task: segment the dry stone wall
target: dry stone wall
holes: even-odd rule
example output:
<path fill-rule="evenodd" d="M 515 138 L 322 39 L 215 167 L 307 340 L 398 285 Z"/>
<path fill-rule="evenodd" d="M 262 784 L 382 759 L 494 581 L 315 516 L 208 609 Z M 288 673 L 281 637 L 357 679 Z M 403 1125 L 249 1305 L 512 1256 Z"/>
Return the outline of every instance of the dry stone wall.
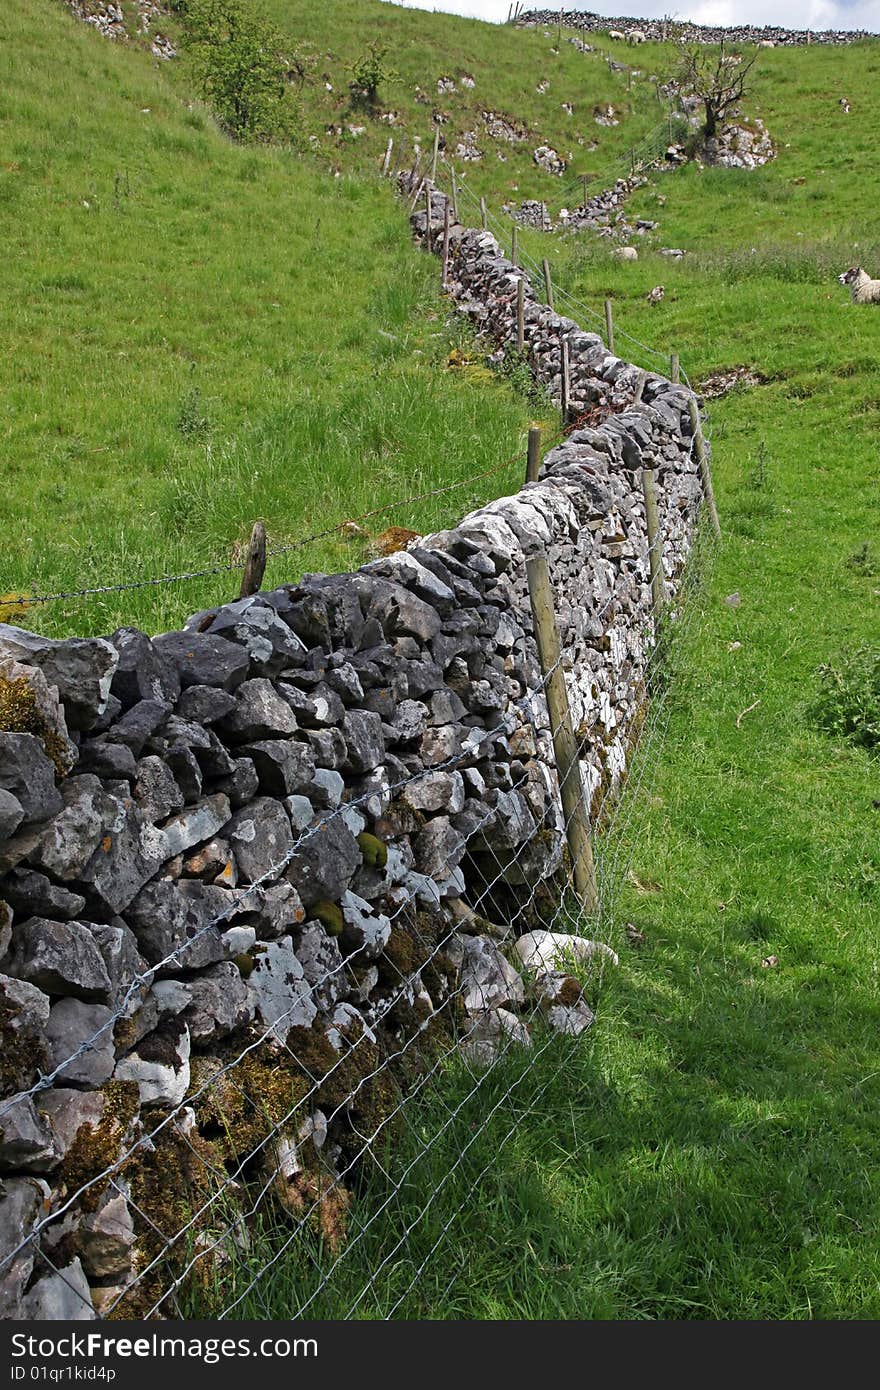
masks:
<path fill-rule="evenodd" d="M 351 575 L 306 575 L 277 589 L 193 615 L 181 630 L 152 637 L 130 627 L 102 639 L 56 641 L 7 625 L 0 632 L 0 1315 L 45 1318 L 174 1314 L 168 1291 L 196 1253 L 221 1260 L 215 1202 L 242 1203 L 254 1183 L 296 1221 L 308 1210 L 331 1249 L 339 1245 L 359 1155 L 401 1102 L 418 1054 L 459 1038 L 474 1065 L 491 1061 L 501 1037 L 527 1045 L 535 1009 L 563 1032 L 580 1032 L 592 1019 L 578 988 L 559 970 L 550 933 L 566 858 L 552 743 L 531 628 L 523 559 L 538 547 L 548 553 L 584 776 L 595 810 L 620 782 L 643 709 L 645 670 L 654 638 L 639 467 L 657 470 L 667 585 L 676 592 L 700 505 L 685 391 L 653 375 L 633 406 L 636 372 L 573 322 L 550 312 L 528 292 L 525 306 L 527 351 L 537 378 L 558 395 L 561 336 L 571 351 L 573 408 L 590 420 L 547 454 L 540 480 Z M 449 293 L 499 353 L 511 350 L 518 272 L 487 233 L 453 227 Z M 443 200 L 434 195 L 432 223 L 440 230 Z"/>

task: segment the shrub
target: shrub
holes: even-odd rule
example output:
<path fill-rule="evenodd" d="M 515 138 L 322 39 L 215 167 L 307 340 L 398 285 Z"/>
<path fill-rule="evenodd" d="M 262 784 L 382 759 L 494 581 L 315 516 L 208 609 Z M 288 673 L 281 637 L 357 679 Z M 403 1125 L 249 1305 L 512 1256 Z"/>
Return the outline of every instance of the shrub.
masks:
<path fill-rule="evenodd" d="M 818 670 L 820 689 L 812 708 L 813 717 L 822 729 L 833 736 L 869 749 L 880 747 L 880 648 L 862 646 L 841 655 L 837 662 L 823 665 Z"/>
<path fill-rule="evenodd" d="M 241 141 L 291 138 L 297 116 L 288 81 L 292 60 L 284 51 L 282 38 L 251 6 L 250 0 L 187 0 L 184 12 L 186 26 L 185 41 L 193 57 L 202 93 L 229 134 Z"/>
<path fill-rule="evenodd" d="M 372 107 L 378 105 L 379 89 L 382 83 L 392 80 L 396 75 L 393 69 L 386 65 L 385 59 L 389 50 L 387 45 L 382 45 L 374 42 L 370 44 L 365 52 L 351 65 L 352 79 L 349 85 L 349 89 L 355 102 Z"/>

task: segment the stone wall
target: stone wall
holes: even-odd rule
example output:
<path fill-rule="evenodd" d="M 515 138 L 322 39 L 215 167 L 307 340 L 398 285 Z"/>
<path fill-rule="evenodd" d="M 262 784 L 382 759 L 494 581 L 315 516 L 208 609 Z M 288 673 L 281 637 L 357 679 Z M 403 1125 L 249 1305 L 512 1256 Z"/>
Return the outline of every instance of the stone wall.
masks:
<path fill-rule="evenodd" d="M 536 10 L 520 12 L 515 22 L 522 27 L 545 27 L 554 31 L 559 24 L 584 32 L 608 35 L 612 32 L 633 42 L 649 41 L 664 41 L 674 36 L 683 38 L 686 42 L 760 44 L 768 46 L 797 46 L 811 44 L 849 44 L 872 36 L 865 31 L 841 31 L 830 29 L 797 30 L 775 25 L 760 26 L 746 25 L 712 26 L 665 18 L 640 19 L 632 17 L 612 18 L 583 11 Z"/>
<path fill-rule="evenodd" d="M 558 395 L 560 334 L 570 343 L 573 408 L 587 420 L 546 456 L 540 480 L 351 575 L 306 575 L 273 591 L 193 615 L 181 631 L 151 637 L 130 627 L 102 639 L 53 641 L 8 625 L 0 631 L 0 1316 L 34 1318 L 175 1315 L 177 1280 L 221 1271 L 228 1242 L 248 1239 L 228 1213 L 249 1208 L 254 1192 L 338 1250 L 359 1163 L 409 1093 L 418 1058 L 462 1046 L 473 1066 L 491 1061 L 502 1038 L 527 1047 L 539 1012 L 550 1026 L 575 1034 L 592 1020 L 578 985 L 559 970 L 549 935 L 568 870 L 553 751 L 531 629 L 523 557 L 541 547 L 549 557 L 583 771 L 595 813 L 619 785 L 641 717 L 653 629 L 639 467 L 657 469 L 667 582 L 675 593 L 700 505 L 685 391 L 652 375 L 634 407 L 635 369 L 608 353 L 599 339 L 526 297 L 526 343 L 536 377 Z M 488 234 L 454 227 L 450 295 L 502 354 L 514 339 L 516 272 Z"/>

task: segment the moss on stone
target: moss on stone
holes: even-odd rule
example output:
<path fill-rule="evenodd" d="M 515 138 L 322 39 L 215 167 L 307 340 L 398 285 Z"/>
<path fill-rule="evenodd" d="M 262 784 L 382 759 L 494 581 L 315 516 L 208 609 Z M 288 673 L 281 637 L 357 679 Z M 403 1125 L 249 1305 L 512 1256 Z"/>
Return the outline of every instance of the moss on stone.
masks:
<path fill-rule="evenodd" d="M 382 869 L 386 866 L 388 857 L 388 849 L 386 844 L 375 835 L 365 831 L 358 835 L 357 840 L 365 866 L 374 869 Z"/>
<path fill-rule="evenodd" d="M 323 924 L 329 935 L 336 937 L 341 935 L 344 925 L 344 921 L 341 909 L 338 904 L 322 899 L 311 908 L 311 915 Z"/>
<path fill-rule="evenodd" d="M 66 776 L 69 769 L 69 751 L 65 741 L 57 731 L 47 725 L 45 717 L 40 710 L 35 690 L 25 676 L 12 679 L 0 674 L 0 732 L 30 733 L 40 739 L 60 778 Z"/>

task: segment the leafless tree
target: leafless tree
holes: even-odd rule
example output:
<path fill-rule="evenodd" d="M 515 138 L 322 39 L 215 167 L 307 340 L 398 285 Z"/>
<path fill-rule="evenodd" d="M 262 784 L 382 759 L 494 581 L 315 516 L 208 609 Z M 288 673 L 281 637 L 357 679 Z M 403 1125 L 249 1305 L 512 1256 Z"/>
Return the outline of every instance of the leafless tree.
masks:
<path fill-rule="evenodd" d="M 728 52 L 723 42 L 716 48 L 697 43 L 680 45 L 680 60 L 677 78 L 682 94 L 699 98 L 704 110 L 703 132 L 706 139 L 714 138 L 727 113 L 742 100 L 758 55 L 756 51 L 749 57 L 733 52 Z"/>

